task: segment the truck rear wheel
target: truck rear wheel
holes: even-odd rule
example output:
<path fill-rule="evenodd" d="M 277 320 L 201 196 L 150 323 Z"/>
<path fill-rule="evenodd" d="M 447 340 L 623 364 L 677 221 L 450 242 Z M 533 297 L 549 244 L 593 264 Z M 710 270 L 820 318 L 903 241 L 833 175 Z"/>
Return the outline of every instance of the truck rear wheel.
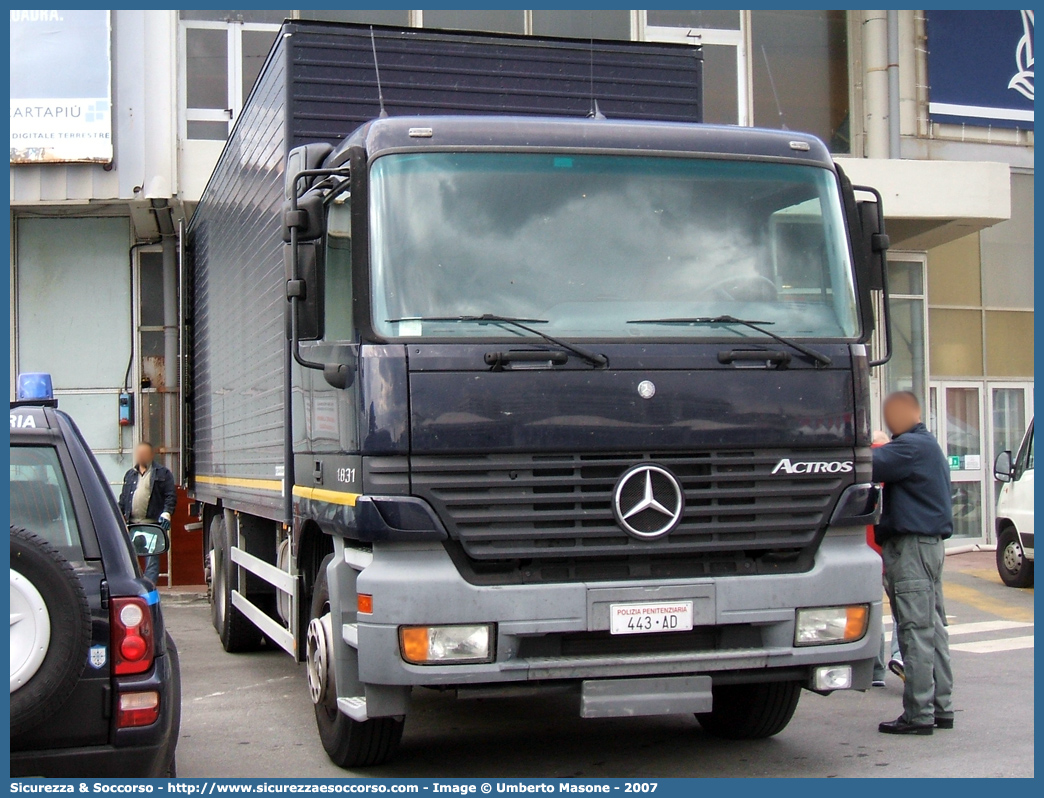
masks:
<path fill-rule="evenodd" d="M 728 739 L 762 739 L 778 734 L 788 725 L 797 707 L 802 687 L 800 682 L 773 682 L 756 684 L 722 685 L 713 687 L 713 708 L 711 712 L 696 715 L 701 726 L 712 735 Z"/>
<path fill-rule="evenodd" d="M 331 612 L 327 574 L 327 567 L 334 555 L 328 555 L 323 561 L 317 576 L 311 606 L 306 662 L 311 696 L 313 701 L 317 726 L 323 746 L 331 760 L 340 767 L 347 768 L 377 765 L 387 761 L 396 753 L 403 732 L 404 720 L 390 717 L 356 721 L 341 712 L 338 707 L 334 672 Z"/>
<path fill-rule="evenodd" d="M 217 514 L 210 526 L 212 586 L 212 621 L 225 650 L 230 653 L 237 653 L 257 650 L 261 646 L 262 634 L 232 603 L 233 564 L 230 555 L 231 544 L 227 532 L 223 517 Z"/>

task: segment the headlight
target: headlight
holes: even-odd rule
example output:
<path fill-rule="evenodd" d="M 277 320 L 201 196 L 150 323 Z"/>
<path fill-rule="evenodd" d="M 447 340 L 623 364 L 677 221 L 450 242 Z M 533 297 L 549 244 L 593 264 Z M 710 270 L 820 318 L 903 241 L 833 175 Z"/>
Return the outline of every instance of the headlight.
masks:
<path fill-rule="evenodd" d="M 849 606 L 799 609 L 796 617 L 795 646 L 803 646 L 841 643 L 859 640 L 866 634 L 869 618 L 869 605 L 863 604 Z"/>
<path fill-rule="evenodd" d="M 400 626 L 400 646 L 402 658 L 407 662 L 414 664 L 465 663 L 492 662 L 492 625 L 456 625 L 452 626 Z"/>

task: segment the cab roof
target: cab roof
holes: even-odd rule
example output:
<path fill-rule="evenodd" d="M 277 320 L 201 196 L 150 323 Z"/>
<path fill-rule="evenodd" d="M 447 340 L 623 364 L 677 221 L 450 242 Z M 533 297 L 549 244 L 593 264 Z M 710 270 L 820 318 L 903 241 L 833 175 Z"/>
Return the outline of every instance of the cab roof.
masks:
<path fill-rule="evenodd" d="M 815 136 L 803 133 L 742 127 L 682 123 L 553 117 L 471 116 L 404 116 L 375 119 L 360 127 L 334 150 L 325 161 L 330 168 L 347 162 L 349 148 L 363 145 L 370 159 L 393 151 L 454 150 L 487 150 L 492 147 L 510 150 L 588 151 L 592 153 L 679 154 L 787 162 L 821 166 L 833 170 L 834 165 L 827 147 Z"/>

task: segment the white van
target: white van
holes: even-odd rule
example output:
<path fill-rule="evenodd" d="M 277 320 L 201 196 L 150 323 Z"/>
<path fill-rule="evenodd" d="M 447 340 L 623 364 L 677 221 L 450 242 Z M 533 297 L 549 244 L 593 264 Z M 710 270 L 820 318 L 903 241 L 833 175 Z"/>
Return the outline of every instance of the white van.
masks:
<path fill-rule="evenodd" d="M 1013 462 L 1011 451 L 1004 451 L 998 454 L 994 466 L 995 478 L 1004 483 L 998 499 L 996 516 L 997 544 L 996 558 L 998 570 L 1002 579 L 1009 587 L 1033 587 L 1034 497 L 1033 477 L 1034 461 L 1033 445 L 1034 425 L 1032 421 Z"/>

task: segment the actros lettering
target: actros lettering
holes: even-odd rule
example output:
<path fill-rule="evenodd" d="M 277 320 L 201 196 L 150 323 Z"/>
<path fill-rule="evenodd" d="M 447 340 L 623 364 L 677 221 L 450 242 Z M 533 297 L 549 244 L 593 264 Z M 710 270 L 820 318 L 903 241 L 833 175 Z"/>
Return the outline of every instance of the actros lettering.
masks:
<path fill-rule="evenodd" d="M 772 475 L 782 472 L 788 474 L 797 474 L 848 473 L 852 472 L 854 465 L 852 461 L 803 461 L 793 462 L 787 457 L 778 462 L 772 471 Z"/>

